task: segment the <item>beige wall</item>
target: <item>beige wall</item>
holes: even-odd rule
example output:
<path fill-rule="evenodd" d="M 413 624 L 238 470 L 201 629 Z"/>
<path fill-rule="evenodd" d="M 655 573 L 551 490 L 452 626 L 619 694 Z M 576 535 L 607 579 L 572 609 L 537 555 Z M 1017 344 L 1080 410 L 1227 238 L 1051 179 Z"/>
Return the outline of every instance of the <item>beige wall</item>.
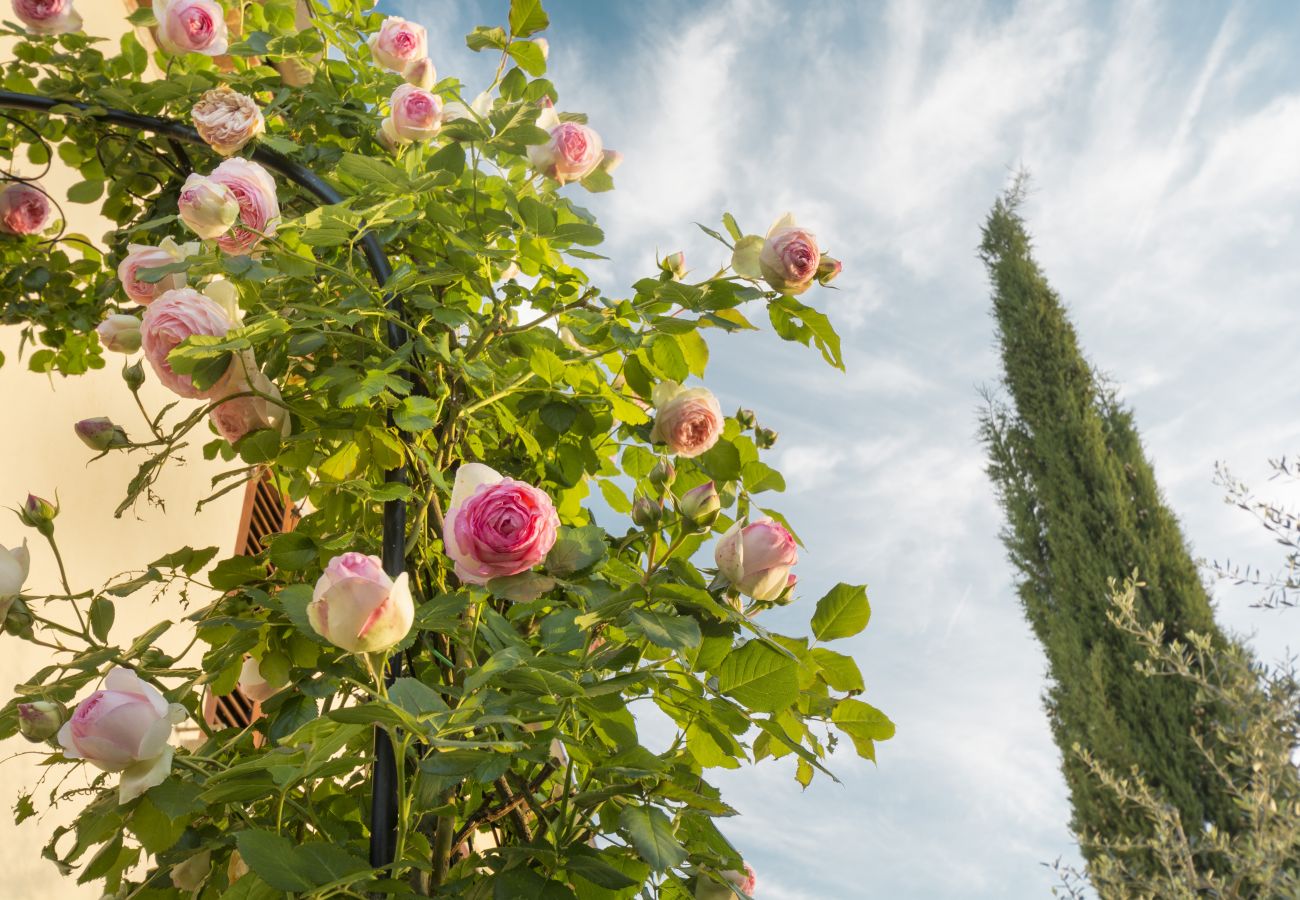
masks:
<path fill-rule="evenodd" d="M 200 449 L 208 434 L 205 426 L 186 453 L 184 466 L 171 465 L 159 483 L 159 494 L 166 498 L 166 511 L 143 503 L 117 521 L 112 515 L 143 455 L 116 453 L 87 466 L 92 453 L 73 435 L 74 421 L 106 414 L 136 437 L 148 431 L 119 374 L 123 356 L 110 353 L 107 369 L 72 379 L 34 374 L 19 356 L 19 329 L 0 327 L 0 349 L 6 360 L 0 371 L 0 391 L 6 414 L 5 438 L 0 453 L 0 507 L 17 508 L 29 491 L 53 500 L 56 490 L 63 505 L 56 529 L 75 591 L 87 589 L 124 570 L 139 568 L 176 547 L 217 545 L 227 554 L 234 544 L 243 491 L 234 491 L 195 514 L 195 504 L 210 492 L 210 479 L 228 466 L 203 461 Z M 98 891 L 58 877 L 52 864 L 40 858 L 40 849 L 56 825 L 68 820 L 67 811 L 56 810 L 15 827 L 7 813 L 20 790 L 36 790 L 36 806 L 42 810 L 63 766 L 52 770 L 54 777 L 39 785 L 41 753 L 17 737 L 0 745 L 0 869 L 4 874 L 0 896 L 7 898 L 99 897 Z M 57 590 L 57 571 L 48 546 L 7 511 L 0 509 L 0 543 L 12 547 L 28 537 L 33 557 L 28 589 L 31 593 Z M 157 621 L 185 614 L 171 597 L 155 601 L 149 591 L 118 601 L 113 638 L 122 643 Z M 0 634 L 0 691 L 7 692 L 50 661 L 51 652 Z M 114 47 L 127 26 L 121 0 L 93 0 L 77 4 L 88 33 L 105 36 Z M 97 237 L 111 227 L 87 206 L 63 204 L 73 231 Z M 151 378 L 141 393 L 147 408 L 154 411 L 175 398 L 156 384 Z M 77 178 L 56 168 L 43 184 L 50 193 L 60 197 Z M 86 783 L 79 771 L 68 780 L 66 788 Z M 8 57 L 8 48 L 0 45 L 0 64 Z"/>

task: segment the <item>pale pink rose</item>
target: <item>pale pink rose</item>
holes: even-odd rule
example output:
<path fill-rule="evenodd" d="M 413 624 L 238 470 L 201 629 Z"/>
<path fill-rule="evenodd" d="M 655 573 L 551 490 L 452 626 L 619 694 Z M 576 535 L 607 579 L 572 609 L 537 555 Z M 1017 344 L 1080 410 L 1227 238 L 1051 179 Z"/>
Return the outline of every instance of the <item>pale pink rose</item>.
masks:
<path fill-rule="evenodd" d="M 759 266 L 763 277 L 774 290 L 789 295 L 802 294 L 818 276 L 821 254 L 815 236 L 810 232 L 797 226 L 792 214 L 785 214 L 769 231 L 759 256 Z"/>
<path fill-rule="evenodd" d="M 239 220 L 231 231 L 216 240 L 224 252 L 234 255 L 245 254 L 259 243 L 263 236 L 275 235 L 280 213 L 276 184 L 269 172 L 257 163 L 241 158 L 232 158 L 221 163 L 211 174 L 210 178 L 229 189 L 239 205 Z"/>
<path fill-rule="evenodd" d="M 198 53 L 210 56 L 220 56 L 228 51 L 228 34 L 223 7 L 215 0 L 154 0 L 153 9 L 158 23 L 156 34 L 160 47 L 165 51 L 172 54 Z"/>
<path fill-rule="evenodd" d="M 390 143 L 404 143 L 433 139 L 441 128 L 442 102 L 435 94 L 410 84 L 401 84 L 393 93 L 390 101 L 391 114 L 384 119 L 381 127 L 384 135 Z"/>
<path fill-rule="evenodd" d="M 562 184 L 581 180 L 601 166 L 606 157 L 599 134 L 586 125 L 574 122 L 561 122 L 550 129 L 550 139 L 546 144 L 528 146 L 527 151 L 530 162 L 536 170 Z"/>
<path fill-rule="evenodd" d="M 264 133 L 266 128 L 264 115 L 253 98 L 243 95 L 224 85 L 205 92 L 192 109 L 191 114 L 196 130 L 206 143 L 220 155 L 229 156 L 237 152 L 256 137 Z"/>
<path fill-rule="evenodd" d="M 130 244 L 127 255 L 118 266 L 118 277 L 127 296 L 132 300 L 143 305 L 147 305 L 165 291 L 186 287 L 186 275 L 182 272 L 171 273 L 154 282 L 143 281 L 138 278 L 140 270 L 161 267 L 176 263 L 197 252 L 198 244 L 179 245 L 170 238 L 165 238 L 159 247 Z"/>
<path fill-rule="evenodd" d="M 250 356 L 235 360 L 226 378 L 222 379 L 220 400 L 216 400 L 209 414 L 210 420 L 224 439 L 233 444 L 252 431 L 268 428 L 274 429 L 286 436 L 289 424 L 286 408 L 282 404 L 279 389 L 256 366 L 255 360 Z"/>
<path fill-rule="evenodd" d="M 307 609 L 308 619 L 313 629 L 335 646 L 352 653 L 377 653 L 391 649 L 409 634 L 414 618 L 414 608 L 406 572 L 393 581 L 384 571 L 379 557 L 350 552 L 332 558 L 314 587 L 313 598 Z"/>
<path fill-rule="evenodd" d="M 16 235 L 31 235 L 40 233 L 48 227 L 53 216 L 53 205 L 47 195 L 37 188 L 22 182 L 12 182 L 0 190 L 0 231 Z"/>
<path fill-rule="evenodd" d="M 192 172 L 182 187 L 178 199 L 178 214 L 187 227 L 201 238 L 208 239 L 216 238 L 226 234 L 238 219 L 240 214 L 240 204 L 229 188 L 211 177 Z"/>
<path fill-rule="evenodd" d="M 82 28 L 82 18 L 73 8 L 73 0 L 13 0 L 12 4 L 15 15 L 34 33 L 50 35 L 74 32 Z"/>
<path fill-rule="evenodd" d="M 476 463 L 465 463 L 458 469 L 444 522 L 445 553 L 455 562 L 456 575 L 465 583 L 484 584 L 494 578 L 511 576 L 527 571 L 543 561 L 556 541 L 559 519 L 549 496 L 536 487 L 504 477 L 490 467 Z"/>
<path fill-rule="evenodd" d="M 2 624 L 15 600 L 20 596 L 30 569 L 30 555 L 25 539 L 21 547 L 7 548 L 0 546 L 0 624 Z"/>
<path fill-rule="evenodd" d="M 437 80 L 436 68 L 430 59 L 426 57 L 414 61 L 408 64 L 403 71 L 403 76 L 408 84 L 421 88 L 427 91 L 432 89 Z"/>
<path fill-rule="evenodd" d="M 173 725 L 185 719 L 184 709 L 176 704 L 169 704 L 155 688 L 142 680 L 131 670 L 119 667 L 111 670 L 105 679 L 104 688 L 82 701 L 58 733 L 58 741 L 68 759 L 84 759 L 104 771 L 122 773 L 119 792 L 120 802 L 125 803 L 166 779 L 170 769 L 173 750 L 168 744 Z"/>
<path fill-rule="evenodd" d="M 142 327 L 141 320 L 135 316 L 127 314 L 112 314 L 99 324 L 96 329 L 101 345 L 111 352 L 130 354 L 139 350 L 142 342 Z"/>
<path fill-rule="evenodd" d="M 195 389 L 190 376 L 174 372 L 167 360 L 168 354 L 186 339 L 195 335 L 223 337 L 233 326 L 220 306 L 209 298 L 195 290 L 185 288 L 166 292 L 146 308 L 141 325 L 142 343 L 145 355 L 162 384 L 180 396 L 192 399 L 210 397 L 224 386 L 219 384 L 205 390 Z"/>
<path fill-rule="evenodd" d="M 410 64 L 427 56 L 427 34 L 424 27 L 398 17 L 387 17 L 381 26 L 380 31 L 370 36 L 368 43 L 376 64 L 391 71 L 402 74 Z"/>
<path fill-rule="evenodd" d="M 686 458 L 696 457 L 712 448 L 721 436 L 724 425 L 724 417 L 716 397 L 706 388 L 684 388 L 675 382 L 665 381 L 655 387 L 653 399 L 657 412 L 651 431 L 651 441 L 666 443 L 670 452 Z"/>
<path fill-rule="evenodd" d="M 756 600 L 769 602 L 778 599 L 790 586 L 791 569 L 798 561 L 797 547 L 793 537 L 783 526 L 769 518 L 763 518 L 745 526 L 738 521 L 720 539 L 715 549 L 715 561 L 721 574 L 741 593 Z"/>
<path fill-rule="evenodd" d="M 238 687 L 242 694 L 249 699 L 256 702 L 264 702 L 269 699 L 283 689 L 284 685 L 273 686 L 262 676 L 258 660 L 251 656 L 247 656 L 244 661 L 238 681 Z"/>

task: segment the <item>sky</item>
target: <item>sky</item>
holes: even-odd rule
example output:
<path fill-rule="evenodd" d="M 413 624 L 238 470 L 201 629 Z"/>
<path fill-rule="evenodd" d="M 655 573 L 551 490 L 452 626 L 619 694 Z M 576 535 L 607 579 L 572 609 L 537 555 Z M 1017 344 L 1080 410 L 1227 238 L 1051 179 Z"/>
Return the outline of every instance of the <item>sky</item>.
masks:
<path fill-rule="evenodd" d="M 708 383 L 727 410 L 749 406 L 782 435 L 773 453 L 789 484 L 780 502 L 807 545 L 799 566 L 803 603 L 770 615 L 777 630 L 804 630 L 815 599 L 837 581 L 869 584 L 874 613 L 868 631 L 843 646 L 861 662 L 870 700 L 898 723 L 897 738 L 880 746 L 876 766 L 839 752 L 831 764 L 843 784 L 820 780 L 803 792 L 788 761 L 712 776 L 743 815 L 722 825 L 759 873 L 761 899 L 1047 897 L 1054 879 L 1043 863 L 1076 859 L 1059 759 L 1041 708 L 1046 664 L 1023 619 L 998 536 L 1001 521 L 975 435 L 980 386 L 996 384 L 998 369 L 985 275 L 976 254 L 981 221 L 1012 172 L 1024 167 L 1033 178 L 1025 211 L 1040 262 L 1067 304 L 1090 359 L 1113 377 L 1132 407 L 1161 484 L 1197 555 L 1274 565 L 1278 549 L 1246 515 L 1227 507 L 1212 475 L 1219 460 L 1264 492 L 1286 497 L 1265 463 L 1300 447 L 1300 384 L 1293 375 L 1300 344 L 1294 311 L 1300 300 L 1300 8 L 1289 2 L 858 2 L 548 0 L 551 73 L 564 110 L 585 111 L 607 145 L 626 155 L 613 193 L 575 198 L 599 216 L 611 260 L 590 270 L 613 297 L 653 270 L 655 255 L 682 249 L 699 278 L 714 272 L 727 256 L 692 224 L 716 225 L 725 210 L 756 234 L 790 209 L 845 266 L 836 288 L 807 294 L 844 336 L 847 375 L 823 366 L 815 352 L 762 333 L 714 340 Z M 488 83 L 495 62 L 468 52 L 462 38 L 474 25 L 503 23 L 505 0 L 384 0 L 380 7 L 426 25 L 439 74 L 460 76 L 472 95 Z M 1274 660 L 1298 641 L 1300 614 L 1253 609 L 1251 592 L 1215 585 L 1221 620 Z"/>

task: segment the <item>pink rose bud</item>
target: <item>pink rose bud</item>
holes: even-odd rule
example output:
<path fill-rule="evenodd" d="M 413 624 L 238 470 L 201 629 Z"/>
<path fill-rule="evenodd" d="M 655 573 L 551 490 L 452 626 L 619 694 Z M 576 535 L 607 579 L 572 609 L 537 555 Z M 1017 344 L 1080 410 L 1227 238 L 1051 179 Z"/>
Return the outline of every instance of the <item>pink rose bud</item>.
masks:
<path fill-rule="evenodd" d="M 25 541 L 21 546 L 7 549 L 0 545 L 0 623 L 4 619 L 15 599 L 19 597 L 30 569 L 30 555 Z"/>
<path fill-rule="evenodd" d="M 20 520 L 26 525 L 35 529 L 46 537 L 52 535 L 54 528 L 54 520 L 59 512 L 59 507 L 40 497 L 29 493 L 22 508 L 18 513 Z"/>
<path fill-rule="evenodd" d="M 244 696 L 255 702 L 264 702 L 269 699 L 283 689 L 284 685 L 272 686 L 261 674 L 259 661 L 249 655 L 244 661 L 238 681 L 238 688 Z"/>
<path fill-rule="evenodd" d="M 684 388 L 675 382 L 665 381 L 655 387 L 653 399 L 657 412 L 651 432 L 651 442 L 666 443 L 670 452 L 688 458 L 699 456 L 714 446 L 722 434 L 724 419 L 720 406 L 715 396 L 705 388 Z"/>
<path fill-rule="evenodd" d="M 33 33 L 49 35 L 75 32 L 82 28 L 82 18 L 73 8 L 73 0 L 12 0 L 14 13 Z"/>
<path fill-rule="evenodd" d="M 647 479 L 651 485 L 661 490 L 671 486 L 675 480 L 676 474 L 675 468 L 669 459 L 660 459 L 648 474 Z"/>
<path fill-rule="evenodd" d="M 224 386 L 219 384 L 205 390 L 194 387 L 191 376 L 175 373 L 167 359 L 168 354 L 188 338 L 195 335 L 223 337 L 233 326 L 220 306 L 204 295 L 192 289 L 185 288 L 166 292 L 146 308 L 141 325 L 142 345 L 145 357 L 164 386 L 180 396 L 192 399 L 208 397 L 218 392 Z"/>
<path fill-rule="evenodd" d="M 255 100 L 223 85 L 215 89 L 205 92 L 192 109 L 191 116 L 198 133 L 213 150 L 223 156 L 229 156 L 237 152 L 255 138 L 265 132 L 266 126 L 263 114 Z"/>
<path fill-rule="evenodd" d="M 559 519 L 549 496 L 538 488 L 503 476 L 489 467 L 478 463 L 465 463 L 458 468 L 444 524 L 445 553 L 454 561 L 456 574 L 462 582 L 482 585 L 492 579 L 526 572 L 543 561 L 556 541 Z"/>
<path fill-rule="evenodd" d="M 158 247 L 131 244 L 117 271 L 118 277 L 128 298 L 145 306 L 165 291 L 185 287 L 187 278 L 184 272 L 176 272 L 165 275 L 154 281 L 141 280 L 140 271 L 175 264 L 198 252 L 198 244 L 179 245 L 170 238 L 165 238 Z"/>
<path fill-rule="evenodd" d="M 644 497 L 640 497 L 635 500 L 631 513 L 632 520 L 638 527 L 648 530 L 656 528 L 662 518 L 663 510 L 658 503 Z"/>
<path fill-rule="evenodd" d="M 388 17 L 381 26 L 380 31 L 370 36 L 368 43 L 376 64 L 401 75 L 410 64 L 427 56 L 427 34 L 425 28 L 419 25 L 398 17 Z"/>
<path fill-rule="evenodd" d="M 398 144 L 429 140 L 436 136 L 441 127 L 442 103 L 440 98 L 426 90 L 410 84 L 402 84 L 394 92 L 390 100 L 391 114 L 383 120 L 381 127 L 383 135 L 391 144 Z"/>
<path fill-rule="evenodd" d="M 96 330 L 102 346 L 112 352 L 128 354 L 134 353 L 140 348 L 142 339 L 141 330 L 141 319 L 128 314 L 112 314 L 97 326 Z"/>
<path fill-rule="evenodd" d="M 687 274 L 685 257 L 683 252 L 679 251 L 665 257 L 659 264 L 660 269 L 674 280 L 681 281 Z"/>
<path fill-rule="evenodd" d="M 155 31 L 159 45 L 167 53 L 180 55 L 192 52 L 210 56 L 220 56 L 228 51 L 228 33 L 224 9 L 216 0 L 154 0 L 153 9 L 158 25 Z"/>
<path fill-rule="evenodd" d="M 205 881 L 211 869 L 211 851 L 205 851 L 191 856 L 171 869 L 170 878 L 173 885 L 177 890 L 192 894 L 200 889 Z"/>
<path fill-rule="evenodd" d="M 817 272 L 817 281 L 823 286 L 828 285 L 841 273 L 843 265 L 841 261 L 832 257 L 823 255 L 820 261 Z"/>
<path fill-rule="evenodd" d="M 61 704 L 50 701 L 34 701 L 36 702 L 18 704 L 17 709 L 19 730 L 25 739 L 34 743 L 41 743 L 49 740 L 57 734 L 67 719 L 67 709 Z"/>
<path fill-rule="evenodd" d="M 254 359 L 236 359 L 232 365 L 231 374 L 223 380 L 223 397 L 217 399 L 209 414 L 210 419 L 219 434 L 233 445 L 252 431 L 269 428 L 280 432 L 282 436 L 287 436 L 290 423 L 278 388 L 257 367 Z"/>
<path fill-rule="evenodd" d="M 80 420 L 75 424 L 74 429 L 77 435 L 90 449 L 100 452 L 130 446 L 130 442 L 124 430 L 110 419 L 103 417 L 97 417 Z"/>
<path fill-rule="evenodd" d="M 752 869 L 747 863 L 743 872 L 733 870 L 720 872 L 721 883 L 702 871 L 696 878 L 695 900 L 735 900 L 736 896 L 732 886 L 746 897 L 754 898 L 756 887 L 756 879 Z"/>
<path fill-rule="evenodd" d="M 710 481 L 684 492 L 678 501 L 678 509 L 683 518 L 698 531 L 711 527 L 721 511 L 721 500 L 714 482 Z"/>
<path fill-rule="evenodd" d="M 600 135 L 589 127 L 578 123 L 561 121 L 552 106 L 546 105 L 536 124 L 549 132 L 550 138 L 545 144 L 527 146 L 528 159 L 535 170 L 563 184 L 579 181 L 603 165 L 610 171 L 619 160 L 607 161 Z"/>
<path fill-rule="evenodd" d="M 773 225 L 769 231 L 759 256 L 759 266 L 763 276 L 773 290 L 789 295 L 796 295 L 804 292 L 818 275 L 821 257 L 816 238 L 809 232 L 797 226 L 792 215 L 788 213 Z"/>
<path fill-rule="evenodd" d="M 312 600 L 307 609 L 309 622 L 318 633 L 332 644 L 350 653 L 365 654 L 387 651 L 407 636 L 413 624 L 414 607 L 405 572 L 394 581 L 385 573 L 378 557 L 350 552 L 333 558 L 316 584 Z"/>
<path fill-rule="evenodd" d="M 0 190 L 0 232 L 16 235 L 32 235 L 41 233 L 48 227 L 53 217 L 53 205 L 47 195 L 37 188 L 22 182 L 12 182 Z"/>
<path fill-rule="evenodd" d="M 110 671 L 104 681 L 104 689 L 97 691 L 78 705 L 71 718 L 58 732 L 58 741 L 68 759 L 84 759 L 105 772 L 121 772 L 119 800 L 126 803 L 165 780 L 170 770 L 173 752 L 168 743 L 174 725 L 185 719 L 185 710 L 177 704 L 169 704 L 157 690 L 128 669 L 117 667 Z"/>
<path fill-rule="evenodd" d="M 408 84 L 427 91 L 432 89 L 437 80 L 435 67 L 431 60 L 426 57 L 413 61 L 406 66 L 403 72 L 403 76 Z"/>
<path fill-rule="evenodd" d="M 276 233 L 280 212 L 275 181 L 267 170 L 257 163 L 241 158 L 232 158 L 223 162 L 211 173 L 210 178 L 228 189 L 238 203 L 239 216 L 234 228 L 228 233 L 217 238 L 218 245 L 225 252 L 232 255 L 246 254 L 256 246 L 264 236 L 270 237 Z"/>
<path fill-rule="evenodd" d="M 770 518 L 763 518 L 747 526 L 738 521 L 719 541 L 715 549 L 715 560 L 720 573 L 741 593 L 758 601 L 774 601 L 787 590 L 792 567 L 797 563 L 798 555 L 794 537 L 782 526 Z"/>
<path fill-rule="evenodd" d="M 227 233 L 239 218 L 241 205 L 227 186 L 211 178 L 191 172 L 182 188 L 178 200 L 178 210 L 181 220 L 200 238 L 208 239 L 217 238 Z"/>

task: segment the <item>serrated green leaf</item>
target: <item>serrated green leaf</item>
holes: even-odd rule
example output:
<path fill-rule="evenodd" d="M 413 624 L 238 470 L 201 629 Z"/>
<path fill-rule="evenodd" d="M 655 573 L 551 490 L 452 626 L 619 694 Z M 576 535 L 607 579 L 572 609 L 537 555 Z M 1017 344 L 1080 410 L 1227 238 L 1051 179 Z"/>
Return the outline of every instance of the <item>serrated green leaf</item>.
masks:
<path fill-rule="evenodd" d="M 755 638 L 730 653 L 718 668 L 718 690 L 753 710 L 761 712 L 775 712 L 788 708 L 798 697 L 798 662 Z"/>
<path fill-rule="evenodd" d="M 818 602 L 811 624 L 814 636 L 819 640 L 831 640 L 850 637 L 859 633 L 867 626 L 870 616 L 870 609 L 865 586 L 855 586 L 839 583 Z"/>

